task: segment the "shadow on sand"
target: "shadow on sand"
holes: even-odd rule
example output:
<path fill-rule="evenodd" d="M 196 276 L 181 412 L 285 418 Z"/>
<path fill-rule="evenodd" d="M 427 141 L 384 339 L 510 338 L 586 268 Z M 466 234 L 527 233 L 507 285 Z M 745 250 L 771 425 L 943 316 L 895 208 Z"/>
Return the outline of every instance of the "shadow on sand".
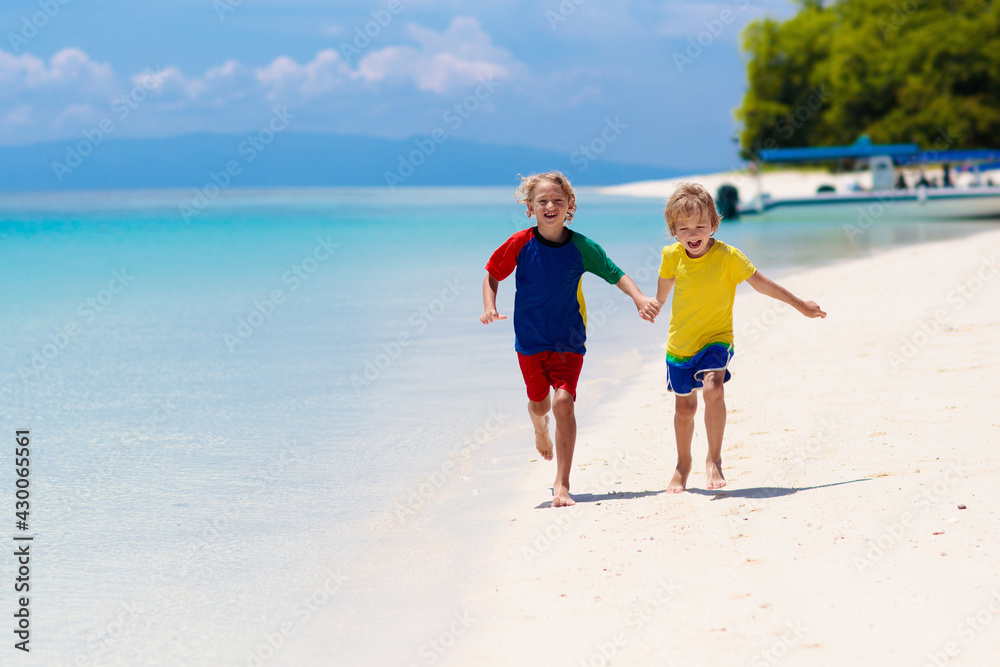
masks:
<path fill-rule="evenodd" d="M 686 492 L 704 496 L 710 496 L 712 501 L 728 498 L 759 499 L 766 499 L 786 496 L 801 492 L 860 482 L 871 481 L 865 477 L 858 479 L 807 487 L 758 487 L 742 489 L 704 490 L 706 489 L 688 488 Z M 617 500 L 627 500 L 665 494 L 665 490 L 595 494 L 584 493 L 571 495 L 577 504 Z M 535 507 L 535 509 L 552 508 L 552 501 L 546 501 Z"/>
<path fill-rule="evenodd" d="M 831 487 L 858 482 L 871 481 L 866 478 L 858 479 L 807 487 L 758 487 L 743 489 L 733 489 L 725 488 L 721 490 L 687 489 L 687 492 L 705 496 L 711 496 L 713 501 L 728 498 L 763 499 L 779 497 L 791 495 L 799 492 Z"/>
<path fill-rule="evenodd" d="M 578 494 L 572 494 L 572 497 L 578 504 L 616 500 L 628 500 L 661 494 L 666 492 L 665 488 L 664 490 L 654 491 L 628 492 L 597 494 L 584 493 Z M 535 507 L 537 509 L 552 508 L 552 501 L 546 501 Z"/>

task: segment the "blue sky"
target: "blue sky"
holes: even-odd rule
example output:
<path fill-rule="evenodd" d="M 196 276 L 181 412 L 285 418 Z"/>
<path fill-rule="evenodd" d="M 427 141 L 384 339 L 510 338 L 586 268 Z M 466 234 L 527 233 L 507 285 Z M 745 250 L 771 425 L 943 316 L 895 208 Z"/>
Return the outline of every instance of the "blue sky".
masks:
<path fill-rule="evenodd" d="M 600 159 L 685 169 L 724 168 L 737 164 L 732 111 L 740 102 L 746 81 L 738 34 L 749 21 L 767 14 L 784 19 L 795 12 L 792 1 L 658 2 L 590 0 L 497 0 L 488 3 L 457 0 L 377 0 L 373 2 L 326 2 L 303 0 L 180 0 L 162 1 L 8 0 L 0 11 L 0 144 L 24 144 L 75 138 L 113 126 L 108 138 L 168 136 L 198 132 L 253 132 L 264 126 L 278 107 L 295 114 L 290 130 L 401 138 L 441 131 L 449 137 L 573 153 L 582 146 L 601 148 Z"/>

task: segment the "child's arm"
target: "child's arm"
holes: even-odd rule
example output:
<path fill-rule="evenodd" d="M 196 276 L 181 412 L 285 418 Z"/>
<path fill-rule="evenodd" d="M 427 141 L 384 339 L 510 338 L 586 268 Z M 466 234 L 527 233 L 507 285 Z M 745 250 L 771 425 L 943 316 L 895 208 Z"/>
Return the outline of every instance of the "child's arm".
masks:
<path fill-rule="evenodd" d="M 674 284 L 675 278 L 664 279 L 661 276 L 658 280 L 656 297 L 651 300 L 652 304 L 647 312 L 650 316 L 650 322 L 657 315 L 665 302 Z"/>
<path fill-rule="evenodd" d="M 632 298 L 639 312 L 640 317 L 648 321 L 653 322 L 660 309 L 659 305 L 655 300 L 645 296 L 631 278 L 627 275 L 623 275 L 615 285 L 627 295 Z"/>
<path fill-rule="evenodd" d="M 815 301 L 804 301 L 793 294 L 783 287 L 772 281 L 758 271 L 745 281 L 752 287 L 760 293 L 786 303 L 790 305 L 807 317 L 814 318 L 818 317 L 825 318 L 827 313 L 821 309 Z"/>
<path fill-rule="evenodd" d="M 662 307 L 666 300 L 675 283 L 675 278 L 663 278 L 658 278 L 658 283 L 656 299 Z"/>
<path fill-rule="evenodd" d="M 484 324 L 488 324 L 494 321 L 502 319 L 507 319 L 507 315 L 500 315 L 496 309 L 496 298 L 499 282 L 489 274 L 484 278 L 483 291 L 484 312 L 480 316 L 480 321 Z"/>

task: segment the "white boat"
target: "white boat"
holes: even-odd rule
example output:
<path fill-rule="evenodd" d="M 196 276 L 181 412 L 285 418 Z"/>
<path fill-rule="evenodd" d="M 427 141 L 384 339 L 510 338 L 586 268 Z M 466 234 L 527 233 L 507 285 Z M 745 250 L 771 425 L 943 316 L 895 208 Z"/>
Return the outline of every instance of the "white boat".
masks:
<path fill-rule="evenodd" d="M 927 188 L 922 186 L 912 190 L 895 190 L 847 193 L 843 194 L 824 192 L 808 197 L 774 199 L 765 194 L 751 202 L 740 204 L 740 216 L 771 220 L 819 219 L 868 217 L 892 219 L 939 220 L 1000 219 L 1000 186 L 962 189 L 944 188 Z"/>
<path fill-rule="evenodd" d="M 982 183 L 978 176 L 978 164 L 1000 161 L 1000 150 L 921 151 L 916 144 L 875 145 L 864 137 L 851 146 L 765 150 L 759 153 L 760 161 L 766 163 L 811 162 L 850 158 L 868 165 L 872 184 L 870 190 L 852 189 L 844 191 L 821 191 L 809 196 L 771 198 L 764 190 L 765 175 L 758 173 L 757 192 L 752 200 L 736 203 L 738 196 L 734 188 L 725 194 L 721 187 L 717 204 L 725 217 L 733 218 L 736 211 L 740 217 L 764 220 L 785 220 L 842 219 L 846 221 L 883 219 L 904 220 L 947 220 L 1000 219 L 1000 187 Z M 945 177 L 948 182 L 951 164 L 965 165 L 971 172 L 967 187 L 932 187 L 923 183 L 914 187 L 905 185 L 895 168 L 916 165 L 922 167 L 928 164 L 943 164 Z"/>

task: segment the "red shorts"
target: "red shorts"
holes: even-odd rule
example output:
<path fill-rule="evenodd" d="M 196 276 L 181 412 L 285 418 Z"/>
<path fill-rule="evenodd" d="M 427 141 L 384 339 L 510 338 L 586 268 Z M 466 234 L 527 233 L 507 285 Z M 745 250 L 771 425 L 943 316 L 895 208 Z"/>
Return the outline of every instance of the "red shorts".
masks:
<path fill-rule="evenodd" d="M 545 351 L 528 356 L 517 353 L 520 367 L 527 389 L 529 400 L 539 403 L 549 396 L 550 387 L 567 390 L 575 401 L 578 379 L 582 368 L 583 354 L 567 352 Z"/>

